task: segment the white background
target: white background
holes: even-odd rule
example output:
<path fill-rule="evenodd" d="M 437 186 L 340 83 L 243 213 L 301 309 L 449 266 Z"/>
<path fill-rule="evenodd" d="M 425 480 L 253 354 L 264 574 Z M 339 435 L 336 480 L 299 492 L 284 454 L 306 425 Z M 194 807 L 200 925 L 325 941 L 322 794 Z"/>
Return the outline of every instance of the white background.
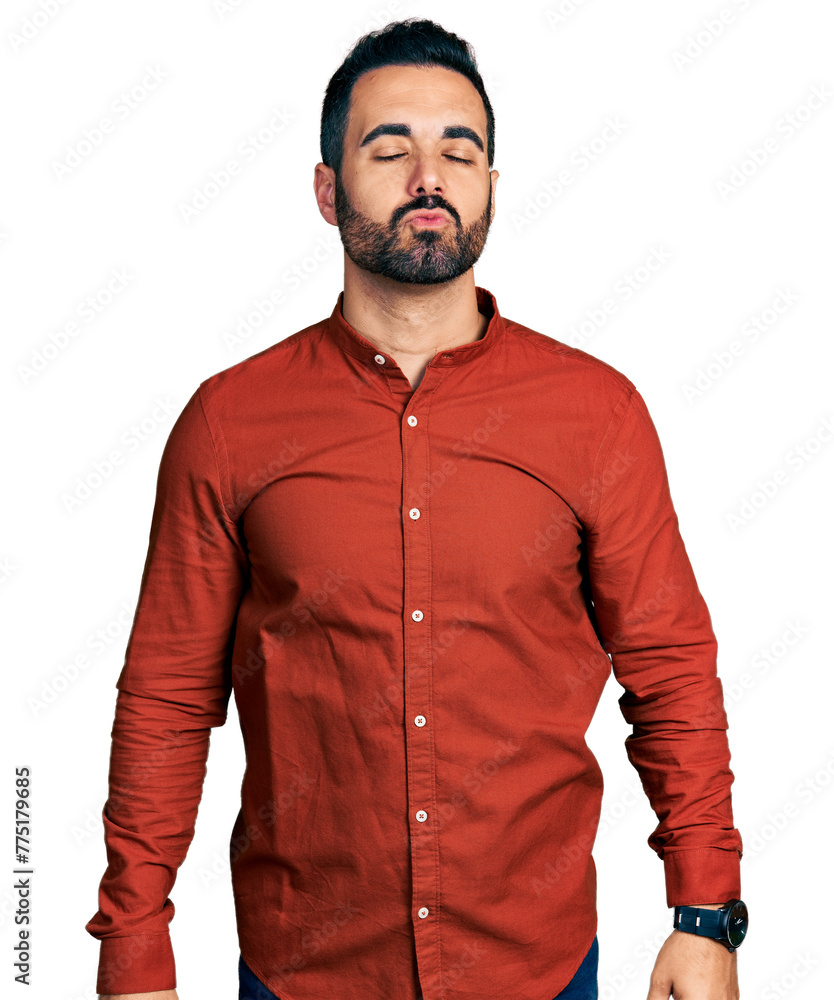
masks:
<path fill-rule="evenodd" d="M 58 3 L 13 0 L 0 13 L 2 376 L 4 471 L 0 606 L 4 617 L 3 779 L 7 782 L 0 856 L 0 947 L 4 996 L 93 998 L 99 945 L 86 932 L 106 862 L 101 821 L 117 680 L 143 567 L 160 453 L 175 417 L 200 381 L 329 314 L 342 287 L 343 257 L 337 230 L 322 220 L 312 195 L 322 93 L 350 46 L 365 30 L 412 15 L 432 16 L 473 43 L 496 115 L 497 216 L 474 277 L 495 293 L 503 315 L 599 356 L 631 378 L 646 399 L 661 436 L 683 537 L 713 619 L 730 726 L 735 820 L 745 842 L 741 891 L 752 912 L 749 936 L 738 956 L 743 998 L 818 998 L 830 990 L 832 772 L 830 617 L 832 454 L 832 182 L 834 174 L 834 20 L 826 0 L 517 2 L 487 10 L 470 3 L 240 3 L 78 0 Z M 656 822 L 622 746 L 629 731 L 615 701 L 623 691 L 611 677 L 587 739 L 605 771 L 604 823 L 594 849 L 599 881 L 600 996 L 643 999 L 656 951 L 671 931 L 661 863 L 645 842 Z M 215 730 L 195 839 L 172 892 L 177 911 L 172 926 L 180 999 L 236 997 L 237 942 L 227 858 L 244 763 L 234 701 L 225 727 Z M 15 986 L 12 970 L 14 767 L 26 765 L 33 774 L 33 989 Z M 246 136 L 266 126 L 277 109 L 288 123 L 249 163 L 236 152 Z M 228 338 L 276 287 L 287 293 L 283 304 L 234 344 Z M 233 157 L 244 165 L 219 193 L 209 181 Z M 142 98 L 123 119 L 112 108 L 132 88 Z M 97 146 L 84 143 L 105 115 L 116 123 Z M 95 470 L 117 448 L 124 460 L 101 479 Z M 599 139 L 609 117 L 624 126 L 614 142 Z M 595 159 L 582 165 L 580 149 L 597 138 Z M 103 653 L 88 645 L 99 629 L 108 637 Z M 563 168 L 573 180 L 560 194 L 554 184 Z M 747 324 L 758 316 L 765 330 L 755 341 Z M 187 219 L 199 190 L 213 195 Z M 630 275 L 640 290 L 627 298 L 620 292 Z M 617 308 L 594 324 L 606 299 Z"/>

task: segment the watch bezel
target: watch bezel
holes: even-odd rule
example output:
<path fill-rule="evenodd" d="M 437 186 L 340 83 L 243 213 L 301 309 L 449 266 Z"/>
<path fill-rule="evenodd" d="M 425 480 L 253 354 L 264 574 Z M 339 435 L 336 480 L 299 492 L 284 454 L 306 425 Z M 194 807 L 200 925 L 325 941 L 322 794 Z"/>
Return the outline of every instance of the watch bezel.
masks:
<path fill-rule="evenodd" d="M 749 917 L 746 904 L 740 899 L 732 899 L 726 904 L 726 908 L 721 908 L 725 918 L 723 922 L 722 935 L 729 945 L 735 949 L 744 941 L 748 928 Z M 742 924 L 733 924 L 734 919 L 742 919 Z"/>

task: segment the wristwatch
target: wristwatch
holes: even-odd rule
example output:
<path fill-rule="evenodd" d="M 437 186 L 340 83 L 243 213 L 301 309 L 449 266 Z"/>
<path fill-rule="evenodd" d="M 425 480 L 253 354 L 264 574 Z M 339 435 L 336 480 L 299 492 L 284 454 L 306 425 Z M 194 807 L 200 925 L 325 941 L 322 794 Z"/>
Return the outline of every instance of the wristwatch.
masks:
<path fill-rule="evenodd" d="M 731 952 L 735 951 L 743 941 L 746 935 L 748 926 L 748 913 L 746 904 L 741 899 L 731 899 L 719 909 L 714 909 L 682 905 L 674 907 L 674 929 L 718 940 Z"/>

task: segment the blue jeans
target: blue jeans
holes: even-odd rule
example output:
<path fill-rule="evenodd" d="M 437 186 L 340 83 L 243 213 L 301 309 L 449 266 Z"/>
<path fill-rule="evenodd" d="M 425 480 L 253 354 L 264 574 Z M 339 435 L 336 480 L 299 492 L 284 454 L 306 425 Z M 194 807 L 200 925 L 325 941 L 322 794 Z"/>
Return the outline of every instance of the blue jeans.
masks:
<path fill-rule="evenodd" d="M 554 1000 L 598 1000 L 598 941 L 596 935 L 588 952 L 571 980 Z M 281 1000 L 278 996 L 268 989 L 245 962 L 241 954 L 239 961 L 239 980 L 240 984 L 238 1000 Z"/>

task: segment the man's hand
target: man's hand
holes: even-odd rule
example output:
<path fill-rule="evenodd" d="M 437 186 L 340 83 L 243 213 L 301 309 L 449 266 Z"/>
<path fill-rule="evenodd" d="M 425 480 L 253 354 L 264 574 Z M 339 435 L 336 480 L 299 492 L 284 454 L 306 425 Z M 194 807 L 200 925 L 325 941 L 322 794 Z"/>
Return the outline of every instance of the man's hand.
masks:
<path fill-rule="evenodd" d="M 719 941 L 675 929 L 660 949 L 652 972 L 647 1000 L 669 1000 L 670 995 L 676 1000 L 739 1000 L 740 995 L 737 976 L 737 951 L 731 953 Z"/>
<path fill-rule="evenodd" d="M 127 994 L 113 994 L 103 995 L 99 994 L 99 1000 L 178 1000 L 178 996 L 176 990 L 165 990 L 161 991 Z"/>

